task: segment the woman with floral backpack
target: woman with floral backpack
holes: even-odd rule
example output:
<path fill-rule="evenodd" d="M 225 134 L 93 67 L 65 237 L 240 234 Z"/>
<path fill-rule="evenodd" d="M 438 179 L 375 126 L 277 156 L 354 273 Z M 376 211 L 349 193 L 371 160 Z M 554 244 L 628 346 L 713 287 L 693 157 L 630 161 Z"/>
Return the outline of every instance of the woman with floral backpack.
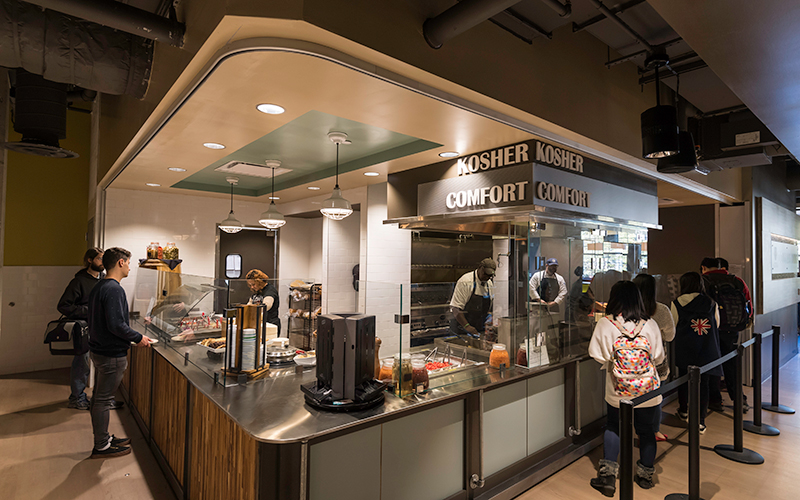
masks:
<path fill-rule="evenodd" d="M 607 422 L 604 437 L 604 457 L 600 461 L 597 477 L 590 481 L 591 486 L 610 498 L 614 495 L 619 468 L 617 461 L 620 449 L 619 426 L 619 407 L 621 399 L 632 399 L 657 389 L 660 383 L 656 367 L 665 357 L 660 330 L 657 324 L 646 313 L 638 287 L 632 281 L 621 281 L 612 286 L 606 310 L 607 316 L 597 322 L 589 346 L 589 354 L 597 361 L 604 365 L 606 372 L 605 397 L 607 405 Z M 653 487 L 654 462 L 656 453 L 656 435 L 660 422 L 662 397 L 658 395 L 634 409 L 634 426 L 639 438 L 640 459 L 637 463 L 635 480 L 640 487 L 647 489 Z"/>
<path fill-rule="evenodd" d="M 671 311 L 676 323 L 675 348 L 675 360 L 680 377 L 688 373 L 688 365 L 701 366 L 721 358 L 718 335 L 719 313 L 717 304 L 706 294 L 702 277 L 696 272 L 687 272 L 680 277 L 680 296 L 672 303 Z M 717 367 L 701 375 L 700 388 L 700 434 L 706 431 L 705 421 L 709 399 L 710 377 L 715 376 L 722 376 L 722 367 Z M 679 407 L 677 414 L 683 420 L 688 420 L 688 384 L 682 384 L 678 390 Z"/>
<path fill-rule="evenodd" d="M 606 371 L 605 397 L 608 411 L 605 433 L 603 437 L 603 457 L 596 477 L 590 481 L 593 488 L 609 497 L 614 496 L 619 468 L 617 461 L 620 446 L 619 437 L 619 404 L 622 399 L 632 399 L 657 389 L 661 384 L 655 367 L 664 360 L 664 349 L 661 339 L 661 333 L 656 322 L 647 316 L 638 287 L 632 281 L 620 281 L 612 287 L 606 310 L 606 317 L 597 322 L 589 346 L 589 355 L 604 366 Z M 635 482 L 644 489 L 653 487 L 654 462 L 656 457 L 656 434 L 661 418 L 661 396 L 657 396 L 635 408 L 633 414 L 633 424 L 639 437 L 639 460 L 636 464 Z"/>

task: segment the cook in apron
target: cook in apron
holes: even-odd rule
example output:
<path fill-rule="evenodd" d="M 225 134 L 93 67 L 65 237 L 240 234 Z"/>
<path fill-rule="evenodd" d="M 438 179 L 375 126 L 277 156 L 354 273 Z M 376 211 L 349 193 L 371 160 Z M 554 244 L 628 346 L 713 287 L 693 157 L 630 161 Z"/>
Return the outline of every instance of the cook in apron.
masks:
<path fill-rule="evenodd" d="M 489 287 L 485 286 L 486 295 L 480 295 L 476 294 L 477 282 L 477 271 L 473 271 L 473 288 L 472 293 L 463 310 L 468 325 L 472 326 L 482 335 L 484 334 L 486 321 L 492 304 L 492 298 L 489 294 Z M 453 333 L 459 335 L 467 335 L 472 336 L 464 327 L 459 324 L 454 316 L 450 321 L 450 328 Z"/>

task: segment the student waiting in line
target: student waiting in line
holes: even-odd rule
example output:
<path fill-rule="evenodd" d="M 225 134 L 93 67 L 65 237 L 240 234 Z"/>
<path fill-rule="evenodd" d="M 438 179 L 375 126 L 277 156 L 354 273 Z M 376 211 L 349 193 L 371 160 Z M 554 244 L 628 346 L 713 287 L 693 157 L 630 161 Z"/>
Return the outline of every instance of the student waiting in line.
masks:
<path fill-rule="evenodd" d="M 721 357 L 718 336 L 719 314 L 717 304 L 706 294 L 702 277 L 698 272 L 687 272 L 680 277 L 680 296 L 672 303 L 671 311 L 676 323 L 675 348 L 676 364 L 680 377 L 688 373 L 688 366 L 702 366 Z M 709 392 L 710 376 L 722 376 L 722 370 L 719 366 L 701 375 L 700 388 L 700 434 L 706 431 L 705 421 L 709 400 Z M 688 384 L 682 384 L 678 390 L 679 402 L 678 417 L 688 421 Z"/>
<path fill-rule="evenodd" d="M 589 354 L 606 368 L 605 398 L 607 405 L 607 422 L 604 437 L 603 457 L 600 461 L 597 476 L 590 481 L 591 486 L 610 498 L 614 495 L 619 468 L 617 460 L 620 450 L 619 423 L 619 407 L 621 399 L 632 399 L 657 389 L 661 384 L 655 367 L 665 359 L 660 330 L 656 322 L 648 317 L 637 285 L 630 281 L 621 281 L 612 286 L 606 310 L 607 316 L 600 320 L 595 327 L 589 347 Z M 653 487 L 654 463 L 656 452 L 656 433 L 659 428 L 662 396 L 658 395 L 634 408 L 634 426 L 639 438 L 640 459 L 637 463 L 635 480 L 640 487 L 648 489 Z"/>

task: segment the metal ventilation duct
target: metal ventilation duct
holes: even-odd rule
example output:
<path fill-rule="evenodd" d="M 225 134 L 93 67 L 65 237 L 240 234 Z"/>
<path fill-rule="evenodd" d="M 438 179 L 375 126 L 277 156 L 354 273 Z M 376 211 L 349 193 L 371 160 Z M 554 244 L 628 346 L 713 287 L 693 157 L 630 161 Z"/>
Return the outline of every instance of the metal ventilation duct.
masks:
<path fill-rule="evenodd" d="M 70 17 L 51 10 L 44 10 L 32 4 L 14 0 L 0 0 L 0 66 L 11 68 L 22 68 L 31 73 L 42 76 L 48 81 L 71 84 L 84 88 L 115 95 L 126 94 L 140 99 L 144 97 L 148 88 L 153 56 L 153 42 L 134 35 Z"/>
<path fill-rule="evenodd" d="M 60 147 L 59 140 L 66 139 L 67 84 L 50 82 L 40 76 L 21 70 L 17 70 L 15 91 L 14 130 L 23 135 L 22 141 L 2 144 L 7 149 L 22 153 L 55 158 L 76 158 L 78 154 Z"/>

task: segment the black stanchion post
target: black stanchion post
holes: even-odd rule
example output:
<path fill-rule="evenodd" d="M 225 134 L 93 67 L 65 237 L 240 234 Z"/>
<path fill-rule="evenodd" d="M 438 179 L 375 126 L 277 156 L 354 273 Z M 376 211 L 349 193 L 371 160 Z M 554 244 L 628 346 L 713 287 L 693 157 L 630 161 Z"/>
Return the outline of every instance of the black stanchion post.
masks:
<path fill-rule="evenodd" d="M 743 447 L 743 394 L 742 390 L 743 380 L 743 370 L 744 348 L 741 344 L 737 346 L 736 367 L 736 379 L 734 401 L 734 445 L 718 445 L 714 447 L 714 451 L 722 457 L 741 463 L 755 465 L 764 463 L 764 457 L 754 451 Z"/>
<path fill-rule="evenodd" d="M 762 392 L 761 388 L 762 362 L 761 362 L 763 338 L 761 333 L 756 333 L 753 348 L 753 421 L 743 421 L 743 430 L 760 435 L 771 436 L 777 436 L 781 432 L 776 428 L 769 425 L 763 424 L 761 411 L 762 409 Z"/>
<path fill-rule="evenodd" d="M 700 423 L 700 383 L 701 377 L 700 368 L 696 366 L 688 366 L 689 378 L 689 434 L 688 457 L 688 483 L 689 494 L 670 494 L 665 497 L 665 500 L 702 500 L 700 497 L 700 473 L 699 469 L 700 465 L 699 429 Z"/>
<path fill-rule="evenodd" d="M 620 453 L 619 496 L 620 500 L 633 500 L 633 464 L 634 438 L 633 403 L 627 399 L 620 401 L 619 429 L 620 434 Z"/>
<path fill-rule="evenodd" d="M 763 406 L 763 409 L 771 412 L 789 414 L 794 414 L 795 410 L 779 403 L 779 380 L 780 358 L 780 326 L 773 325 L 772 360 L 772 365 L 771 369 L 772 373 L 772 401 L 770 405 Z"/>

